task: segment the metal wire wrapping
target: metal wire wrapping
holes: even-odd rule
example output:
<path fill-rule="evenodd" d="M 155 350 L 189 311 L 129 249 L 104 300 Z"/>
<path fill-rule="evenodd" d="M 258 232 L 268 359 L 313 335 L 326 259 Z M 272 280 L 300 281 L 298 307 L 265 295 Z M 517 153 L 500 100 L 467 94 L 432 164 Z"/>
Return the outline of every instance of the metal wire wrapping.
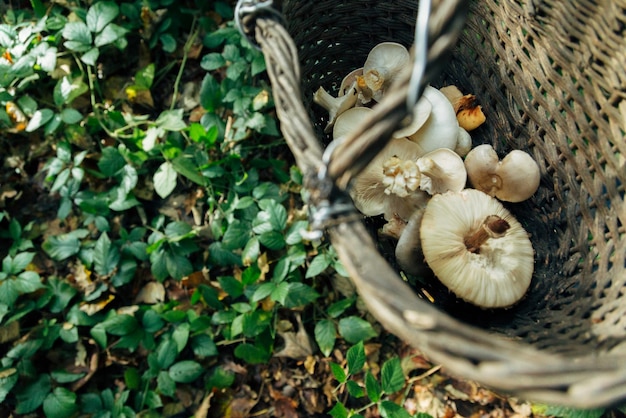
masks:
<path fill-rule="evenodd" d="M 430 303 L 416 295 L 382 257 L 367 230 L 358 221 L 341 222 L 328 226 L 328 234 L 372 314 L 392 333 L 412 344 L 451 373 L 527 399 L 580 407 L 601 407 L 626 399 L 626 284 L 626 207 L 623 196 L 626 179 L 626 40 L 626 2 L 618 1 L 529 2 L 484 0 L 470 2 L 468 20 L 441 75 L 436 74 L 442 67 L 430 66 L 426 79 L 441 85 L 452 82 L 480 96 L 489 120 L 475 141 L 492 143 L 500 153 L 519 148 L 531 153 L 542 169 L 542 187 L 531 200 L 512 209 L 530 233 L 536 249 L 536 272 L 527 298 L 514 308 L 497 314 L 467 310 L 466 306 Z M 311 93 L 322 84 L 331 91 L 348 71 L 358 67 L 374 44 L 388 39 L 410 45 L 417 3 L 406 1 L 285 1 L 283 7 L 286 29 L 270 17 L 257 16 L 246 25 L 257 30 L 255 38 L 265 54 L 283 133 L 308 181 L 312 204 L 334 200 L 348 184 L 351 177 L 371 158 L 400 119 L 406 93 L 399 85 L 374 118 L 364 123 L 360 131 L 333 152 L 325 185 L 313 180 L 322 165 L 324 112 L 311 104 Z M 436 17 L 456 2 L 434 2 L 431 37 L 439 40 L 454 13 L 437 22 Z"/>

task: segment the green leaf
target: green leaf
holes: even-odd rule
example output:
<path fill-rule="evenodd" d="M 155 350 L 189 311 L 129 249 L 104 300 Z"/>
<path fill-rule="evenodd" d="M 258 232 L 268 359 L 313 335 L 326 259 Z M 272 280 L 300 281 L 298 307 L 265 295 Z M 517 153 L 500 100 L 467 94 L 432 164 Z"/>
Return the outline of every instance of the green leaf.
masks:
<path fill-rule="evenodd" d="M 251 237 L 245 245 L 242 251 L 241 255 L 243 263 L 245 266 L 251 265 L 256 262 L 259 256 L 260 252 L 260 245 L 259 241 L 257 237 Z"/>
<path fill-rule="evenodd" d="M 14 282 L 14 286 L 16 291 L 21 294 L 25 294 L 33 292 L 40 289 L 44 288 L 44 285 L 41 284 L 41 280 L 39 274 L 33 271 L 26 271 L 21 273 L 20 273 Z"/>
<path fill-rule="evenodd" d="M 104 28 L 118 16 L 119 12 L 119 8 L 116 3 L 109 1 L 99 1 L 89 8 L 86 18 L 86 25 L 91 32 L 97 33 L 101 32 Z"/>
<path fill-rule="evenodd" d="M 194 271 L 193 266 L 188 258 L 184 256 L 175 254 L 171 252 L 165 252 L 165 260 L 166 268 L 171 277 L 175 279 L 180 280 Z"/>
<path fill-rule="evenodd" d="M 235 379 L 235 373 L 220 366 L 216 366 L 213 370 L 209 372 L 209 375 L 206 381 L 206 388 L 211 389 L 215 388 L 220 389 L 228 388 L 234 383 Z"/>
<path fill-rule="evenodd" d="M 157 126 L 163 129 L 171 131 L 180 131 L 187 128 L 187 124 L 183 121 L 183 109 L 176 109 L 172 110 L 167 110 L 161 113 L 155 122 Z"/>
<path fill-rule="evenodd" d="M 105 176 L 110 177 L 114 176 L 126 165 L 126 161 L 120 153 L 117 148 L 110 146 L 103 148 L 101 157 L 98 160 L 98 168 Z"/>
<path fill-rule="evenodd" d="M 191 360 L 185 360 L 174 364 L 170 367 L 169 371 L 169 375 L 174 382 L 181 383 L 190 383 L 196 380 L 204 373 L 204 369 L 202 365 L 195 361 Z"/>
<path fill-rule="evenodd" d="M 86 51 L 81 57 L 81 61 L 89 65 L 94 66 L 96 65 L 100 53 L 98 48 L 94 47 Z"/>
<path fill-rule="evenodd" d="M 267 231 L 258 236 L 259 243 L 271 250 L 279 250 L 284 248 L 286 244 L 284 237 L 282 233 L 277 231 Z"/>
<path fill-rule="evenodd" d="M 113 43 L 122 38 L 128 33 L 128 30 L 122 27 L 112 23 L 104 27 L 104 28 L 100 33 L 96 35 L 94 42 L 95 46 L 98 47 Z"/>
<path fill-rule="evenodd" d="M 272 314 L 269 312 L 261 310 L 249 312 L 243 315 L 243 324 L 242 322 L 243 332 L 244 336 L 250 338 L 258 336 L 261 333 L 269 326 L 273 318 Z"/>
<path fill-rule="evenodd" d="M 353 375 L 360 372 L 363 368 L 365 364 L 366 358 L 363 342 L 362 341 L 348 349 L 346 354 L 346 358 L 349 375 Z"/>
<path fill-rule="evenodd" d="M 351 396 L 355 398 L 361 398 L 365 396 L 365 392 L 363 388 L 357 382 L 353 380 L 350 380 L 346 382 L 346 387 L 350 396 Z"/>
<path fill-rule="evenodd" d="M 3 403 L 7 396 L 12 390 L 19 379 L 19 375 L 16 368 L 2 368 L 0 371 L 0 403 Z"/>
<path fill-rule="evenodd" d="M 157 380 L 157 387 L 159 391 L 163 394 L 167 396 L 174 397 L 176 388 L 176 382 L 170 377 L 169 372 L 163 371 L 158 374 Z"/>
<path fill-rule="evenodd" d="M 216 344 L 210 336 L 206 334 L 200 334 L 192 337 L 191 342 L 191 347 L 193 351 L 195 356 L 202 358 L 207 357 L 218 356 L 218 350 Z"/>
<path fill-rule="evenodd" d="M 341 384 L 346 382 L 347 380 L 347 375 L 345 371 L 340 365 L 336 363 L 331 361 L 330 363 L 329 361 L 329 366 L 333 375 L 337 381 Z"/>
<path fill-rule="evenodd" d="M 178 355 L 178 347 L 176 342 L 172 339 L 166 338 L 158 347 L 156 351 L 157 361 L 161 369 L 167 369 L 173 364 L 176 359 Z"/>
<path fill-rule="evenodd" d="M 177 173 L 173 166 L 171 162 L 167 161 L 163 162 L 155 173 L 153 178 L 155 191 L 161 198 L 165 198 L 172 193 L 176 186 L 177 177 Z"/>
<path fill-rule="evenodd" d="M 19 414 L 27 414 L 32 412 L 40 406 L 41 406 L 47 396 L 51 390 L 52 386 L 50 376 L 46 374 L 42 374 L 35 380 L 17 392 L 16 397 L 18 401 L 15 412 Z"/>
<path fill-rule="evenodd" d="M 172 53 L 176 50 L 176 42 L 175 38 L 171 35 L 167 33 L 160 36 L 159 39 L 163 45 L 163 49 L 165 52 Z"/>
<path fill-rule="evenodd" d="M 12 259 L 8 255 L 3 261 L 3 272 L 10 274 L 16 274 L 24 270 L 32 261 L 36 253 L 28 252 L 23 252 L 15 255 Z M 8 261 L 8 263 L 4 262 Z"/>
<path fill-rule="evenodd" d="M 215 111 L 219 106 L 221 99 L 220 86 L 216 79 L 209 73 L 207 73 L 204 78 L 201 85 L 200 94 L 200 102 L 202 106 L 205 110 L 210 113 Z"/>
<path fill-rule="evenodd" d="M 537 409 L 541 411 L 541 415 L 557 417 L 568 418 L 599 418 L 605 414 L 605 410 L 600 408 L 592 409 L 579 409 L 567 407 L 556 405 L 538 405 L 538 409 L 536 406 L 533 406 L 533 410 Z"/>
<path fill-rule="evenodd" d="M 155 72 L 155 63 L 151 63 L 144 68 L 139 70 L 135 75 L 135 85 L 141 89 L 150 89 L 153 83 Z"/>
<path fill-rule="evenodd" d="M 64 370 L 51 371 L 51 376 L 56 382 L 61 383 L 71 383 L 76 381 L 80 379 L 86 375 L 86 372 L 78 373 L 71 373 Z"/>
<path fill-rule="evenodd" d="M 202 172 L 198 165 L 194 160 L 193 156 L 183 153 L 174 158 L 172 162 L 174 169 L 180 174 L 199 185 L 206 186 L 207 180 L 202 174 Z"/>
<path fill-rule="evenodd" d="M 237 346 L 234 351 L 235 356 L 245 361 L 250 364 L 261 364 L 266 363 L 269 359 L 271 355 L 267 351 L 248 343 L 244 343 Z"/>
<path fill-rule="evenodd" d="M 119 251 L 116 247 L 112 248 L 111 246 L 111 242 L 106 232 L 103 232 L 96 242 L 93 254 L 94 269 L 99 275 L 106 276 L 111 274 L 118 265 L 120 259 L 120 255 Z"/>
<path fill-rule="evenodd" d="M 43 242 L 42 247 L 47 254 L 53 259 L 57 261 L 61 261 L 78 253 L 80 249 L 80 242 L 79 238 L 86 236 L 88 230 L 75 230 L 73 232 L 61 235 L 54 236 L 50 236 Z"/>
<path fill-rule="evenodd" d="M 325 356 L 329 356 L 333 349 L 335 344 L 336 338 L 336 329 L 335 325 L 332 320 L 324 319 L 318 322 L 317 321 L 314 331 L 315 339 L 321 351 Z"/>
<path fill-rule="evenodd" d="M 227 228 L 222 239 L 222 243 L 225 249 L 232 250 L 239 249 L 245 246 L 250 238 L 250 233 L 251 229 L 249 224 L 238 220 L 234 220 Z"/>
<path fill-rule="evenodd" d="M 381 399 L 382 393 L 382 389 L 380 384 L 373 374 L 368 370 L 365 375 L 365 385 L 368 398 L 373 402 L 377 402 Z"/>
<path fill-rule="evenodd" d="M 381 369 L 381 379 L 382 387 L 385 393 L 390 394 L 397 392 L 405 385 L 405 377 L 401 365 L 400 359 L 397 357 L 393 357 L 384 363 Z"/>
<path fill-rule="evenodd" d="M 77 52 L 84 52 L 90 49 L 92 44 L 92 35 L 87 25 L 84 22 L 79 21 L 75 22 L 69 22 L 65 24 L 61 35 L 67 40 L 64 45 L 70 50 Z"/>
<path fill-rule="evenodd" d="M 303 306 L 316 300 L 320 296 L 319 293 L 309 286 L 302 283 L 296 283 L 289 283 L 288 295 L 284 302 L 285 307 L 292 308 Z"/>
<path fill-rule="evenodd" d="M 88 87 L 82 79 L 83 78 L 73 78 L 68 75 L 66 75 L 59 80 L 55 85 L 53 92 L 54 101 L 56 106 L 68 105 L 72 103 L 74 99 L 75 99 L 88 91 Z M 65 109 L 65 111 L 73 111 L 81 117 L 79 118 L 75 113 L 71 119 L 77 121 L 75 123 L 82 120 L 82 115 L 76 109 Z M 63 112 L 62 114 L 62 120 L 63 118 Z"/>
<path fill-rule="evenodd" d="M 29 122 L 25 130 L 27 132 L 32 132 L 36 130 L 44 125 L 51 120 L 54 115 L 53 111 L 49 109 L 40 109 L 35 112 Z"/>
<path fill-rule="evenodd" d="M 356 316 L 350 316 L 340 319 L 338 328 L 340 335 L 350 343 L 357 343 L 375 337 L 377 334 L 370 323 Z"/>
<path fill-rule="evenodd" d="M 348 411 L 344 405 L 339 401 L 337 401 L 337 402 L 329 412 L 329 415 L 334 418 L 348 418 L 349 416 Z"/>
<path fill-rule="evenodd" d="M 61 119 L 64 123 L 69 125 L 76 124 L 82 120 L 83 116 L 80 112 L 75 109 L 71 108 L 67 108 L 62 110 L 61 115 Z"/>
<path fill-rule="evenodd" d="M 74 415 L 78 410 L 78 406 L 76 403 L 76 396 L 77 395 L 62 387 L 58 387 L 45 398 L 43 405 L 44 412 L 47 418 L 66 418 Z"/>
<path fill-rule="evenodd" d="M 203 69 L 207 71 L 212 71 L 222 67 L 226 65 L 226 61 L 223 56 L 219 53 L 214 52 L 205 55 L 202 59 L 200 64 Z"/>
<path fill-rule="evenodd" d="M 182 323 L 177 326 L 172 334 L 172 338 L 176 343 L 179 354 L 186 346 L 188 342 L 190 333 L 190 323 Z"/>
<path fill-rule="evenodd" d="M 133 316 L 126 314 L 118 314 L 102 322 L 102 325 L 106 331 L 110 334 L 118 336 L 122 336 L 130 334 L 138 329 L 139 325 L 137 321 Z"/>
<path fill-rule="evenodd" d="M 263 55 L 261 54 L 256 54 L 251 63 L 251 75 L 254 76 L 259 74 L 266 70 L 266 63 Z"/>
<path fill-rule="evenodd" d="M 332 318 L 336 318 L 345 312 L 345 310 L 354 304 L 356 298 L 352 297 L 350 298 L 342 299 L 332 304 L 328 307 L 326 311 L 328 315 Z"/>
<path fill-rule="evenodd" d="M 383 400 L 380 404 L 380 411 L 381 417 L 386 418 L 412 418 L 411 414 L 410 414 L 401 406 L 391 401 Z"/>
<path fill-rule="evenodd" d="M 314 257 L 311 261 L 305 275 L 305 278 L 309 278 L 316 277 L 329 267 L 331 263 L 331 258 L 325 253 L 321 253 Z"/>

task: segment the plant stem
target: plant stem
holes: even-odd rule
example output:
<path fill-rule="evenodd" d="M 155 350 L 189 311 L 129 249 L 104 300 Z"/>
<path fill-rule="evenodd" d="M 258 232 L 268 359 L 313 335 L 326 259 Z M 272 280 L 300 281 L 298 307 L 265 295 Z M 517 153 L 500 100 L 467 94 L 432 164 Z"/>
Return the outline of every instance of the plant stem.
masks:
<path fill-rule="evenodd" d="M 504 236 L 506 232 L 510 227 L 509 223 L 505 220 L 496 215 L 489 215 L 484 221 L 478 229 L 465 238 L 464 243 L 468 251 L 475 253 L 480 253 L 480 247 L 490 238 L 498 238 Z"/>
<path fill-rule="evenodd" d="M 170 110 L 173 110 L 175 108 L 180 84 L 188 56 L 189 51 L 198 34 L 196 27 L 197 18 L 194 16 L 190 32 L 191 34 L 187 40 L 184 46 L 183 51 L 183 57 L 181 63 L 174 85 L 174 89 L 170 106 Z"/>

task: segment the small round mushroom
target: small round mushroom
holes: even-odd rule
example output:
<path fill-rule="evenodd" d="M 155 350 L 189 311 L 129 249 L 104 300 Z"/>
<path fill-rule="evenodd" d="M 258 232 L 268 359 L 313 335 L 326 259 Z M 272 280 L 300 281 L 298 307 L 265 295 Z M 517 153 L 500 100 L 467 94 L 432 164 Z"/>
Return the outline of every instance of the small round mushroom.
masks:
<path fill-rule="evenodd" d="M 520 150 L 513 150 L 500 161 L 493 147 L 487 143 L 476 147 L 469 152 L 465 158 L 465 165 L 470 183 L 473 187 L 501 200 L 511 202 L 521 202 L 531 197 L 538 190 L 540 179 L 540 172 L 537 164 L 530 155 Z"/>
<path fill-rule="evenodd" d="M 509 211 L 496 199 L 478 190 L 466 189 L 460 192 L 450 192 L 433 196 L 427 204 L 420 226 L 420 238 L 423 255 L 428 265 L 441 282 L 459 298 L 483 308 L 503 308 L 512 306 L 524 296 L 530 284 L 534 268 L 534 252 L 527 233 Z"/>
<path fill-rule="evenodd" d="M 457 138 L 457 144 L 454 150 L 460 157 L 465 157 L 469 153 L 472 148 L 472 139 L 470 134 L 463 128 L 459 125 L 459 130 Z"/>
<path fill-rule="evenodd" d="M 423 260 L 420 238 L 420 228 L 424 213 L 424 209 L 417 209 L 405 224 L 402 229 L 395 249 L 395 255 L 398 265 L 405 273 L 413 275 L 423 275 L 427 270 L 427 264 L 419 260 Z"/>
<path fill-rule="evenodd" d="M 420 180 L 419 187 L 431 195 L 438 193 L 443 193 L 449 191 L 460 191 L 464 189 L 467 181 L 467 173 L 463 161 L 460 156 L 450 149 L 445 148 L 441 148 L 430 152 L 419 158 L 416 163 L 420 173 Z"/>
<path fill-rule="evenodd" d="M 407 48 L 400 44 L 395 42 L 381 42 L 371 49 L 363 66 L 363 78 L 366 84 L 372 90 L 374 100 L 379 101 L 382 97 L 386 88 L 390 85 L 394 78 L 400 71 L 408 66 L 410 62 L 410 56 Z"/>

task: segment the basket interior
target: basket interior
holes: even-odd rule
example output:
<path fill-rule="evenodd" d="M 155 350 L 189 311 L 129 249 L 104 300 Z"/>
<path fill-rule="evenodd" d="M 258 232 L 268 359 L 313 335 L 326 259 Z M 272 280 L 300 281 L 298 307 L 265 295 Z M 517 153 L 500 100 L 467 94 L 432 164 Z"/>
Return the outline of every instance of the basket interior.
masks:
<path fill-rule="evenodd" d="M 527 297 L 512 309 L 495 312 L 478 310 L 453 298 L 432 280 L 425 286 L 439 308 L 467 323 L 526 342 L 541 350 L 572 356 L 609 351 L 626 341 L 626 206 L 624 201 L 626 174 L 626 75 L 626 9 L 615 2 L 529 2 L 481 0 L 471 2 L 468 21 L 445 72 L 431 84 L 436 87 L 455 83 L 463 92 L 477 94 L 488 121 L 472 133 L 474 144 L 491 143 L 501 156 L 514 148 L 529 152 L 541 167 L 542 179 L 539 191 L 527 202 L 506 205 L 528 231 L 535 250 L 535 272 Z M 392 41 L 411 46 L 417 6 L 417 1 L 380 2 L 375 0 L 301 2 L 286 0 L 282 7 L 288 28 L 298 46 L 302 70 L 304 100 L 321 141 L 328 144 L 329 139 L 323 133 L 328 113 L 311 101 L 313 93 L 320 85 L 335 94 L 344 75 L 362 65 L 370 49 L 379 42 Z"/>

